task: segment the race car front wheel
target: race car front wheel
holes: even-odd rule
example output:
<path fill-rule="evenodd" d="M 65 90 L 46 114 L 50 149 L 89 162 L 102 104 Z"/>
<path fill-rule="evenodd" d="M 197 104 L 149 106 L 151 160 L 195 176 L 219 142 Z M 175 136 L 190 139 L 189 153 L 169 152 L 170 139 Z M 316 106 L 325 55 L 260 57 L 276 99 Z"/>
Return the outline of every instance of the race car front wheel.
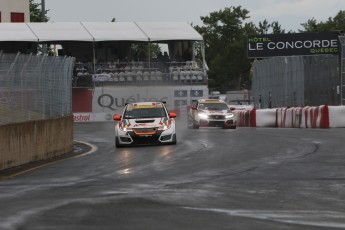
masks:
<path fill-rule="evenodd" d="M 173 137 L 173 141 L 171 143 L 172 145 L 176 145 L 177 143 L 176 133 L 175 135 L 174 133 Z"/>
<path fill-rule="evenodd" d="M 199 129 L 200 126 L 197 124 L 193 123 L 193 127 L 192 125 L 193 129 Z"/>
<path fill-rule="evenodd" d="M 118 137 L 115 137 L 115 144 L 116 148 L 121 148 L 122 146 L 119 142 L 119 141 Z"/>

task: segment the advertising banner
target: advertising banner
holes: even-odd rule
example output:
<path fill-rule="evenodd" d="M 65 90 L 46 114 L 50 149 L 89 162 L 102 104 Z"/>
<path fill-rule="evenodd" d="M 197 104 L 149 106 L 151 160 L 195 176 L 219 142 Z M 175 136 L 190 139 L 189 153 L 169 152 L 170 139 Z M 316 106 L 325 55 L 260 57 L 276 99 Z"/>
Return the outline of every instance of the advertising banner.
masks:
<path fill-rule="evenodd" d="M 92 112 L 92 101 L 93 91 L 92 89 L 82 88 L 73 88 L 72 91 L 72 110 L 75 114 L 75 112 L 81 113 L 79 112 Z"/>
<path fill-rule="evenodd" d="M 338 32 L 321 32 L 319 33 L 302 33 L 280 34 L 254 35 L 249 35 L 247 38 L 247 52 L 249 58 L 259 58 L 277 56 L 307 55 L 314 55 L 329 54 L 338 55 L 339 51 L 339 45 Z"/>

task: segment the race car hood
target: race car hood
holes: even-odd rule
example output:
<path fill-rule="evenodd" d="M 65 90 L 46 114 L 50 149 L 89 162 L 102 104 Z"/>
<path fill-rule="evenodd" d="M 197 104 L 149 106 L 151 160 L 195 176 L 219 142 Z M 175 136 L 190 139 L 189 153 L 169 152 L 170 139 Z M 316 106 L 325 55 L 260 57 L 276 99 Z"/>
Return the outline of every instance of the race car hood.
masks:
<path fill-rule="evenodd" d="M 159 118 L 149 118 L 131 119 L 124 119 L 118 124 L 121 126 L 127 128 L 145 128 L 158 127 L 171 124 L 172 120 L 173 119 L 165 117 L 161 117 Z"/>

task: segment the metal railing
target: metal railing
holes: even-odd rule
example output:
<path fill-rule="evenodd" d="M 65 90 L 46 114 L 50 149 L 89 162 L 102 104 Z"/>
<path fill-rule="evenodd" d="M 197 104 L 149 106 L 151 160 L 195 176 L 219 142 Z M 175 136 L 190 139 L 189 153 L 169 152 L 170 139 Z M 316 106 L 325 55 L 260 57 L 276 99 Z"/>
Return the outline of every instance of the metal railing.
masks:
<path fill-rule="evenodd" d="M 8 54 L 0 52 L 0 125 L 5 124 L 59 117 L 72 114 L 71 97 L 71 88 L 72 76 L 75 60 L 73 57 L 56 57 L 39 55 L 17 54 Z"/>

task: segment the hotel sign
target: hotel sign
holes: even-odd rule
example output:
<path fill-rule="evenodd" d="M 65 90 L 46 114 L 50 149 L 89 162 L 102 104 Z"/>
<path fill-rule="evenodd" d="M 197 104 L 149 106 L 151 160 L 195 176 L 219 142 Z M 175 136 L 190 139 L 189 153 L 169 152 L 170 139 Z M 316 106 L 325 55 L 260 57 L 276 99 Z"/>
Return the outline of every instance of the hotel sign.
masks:
<path fill-rule="evenodd" d="M 249 58 L 255 58 L 278 56 L 307 55 L 333 54 L 338 55 L 339 51 L 339 45 L 338 32 L 323 32 L 321 33 L 303 33 L 270 35 L 249 35 L 247 38 L 247 50 Z"/>

